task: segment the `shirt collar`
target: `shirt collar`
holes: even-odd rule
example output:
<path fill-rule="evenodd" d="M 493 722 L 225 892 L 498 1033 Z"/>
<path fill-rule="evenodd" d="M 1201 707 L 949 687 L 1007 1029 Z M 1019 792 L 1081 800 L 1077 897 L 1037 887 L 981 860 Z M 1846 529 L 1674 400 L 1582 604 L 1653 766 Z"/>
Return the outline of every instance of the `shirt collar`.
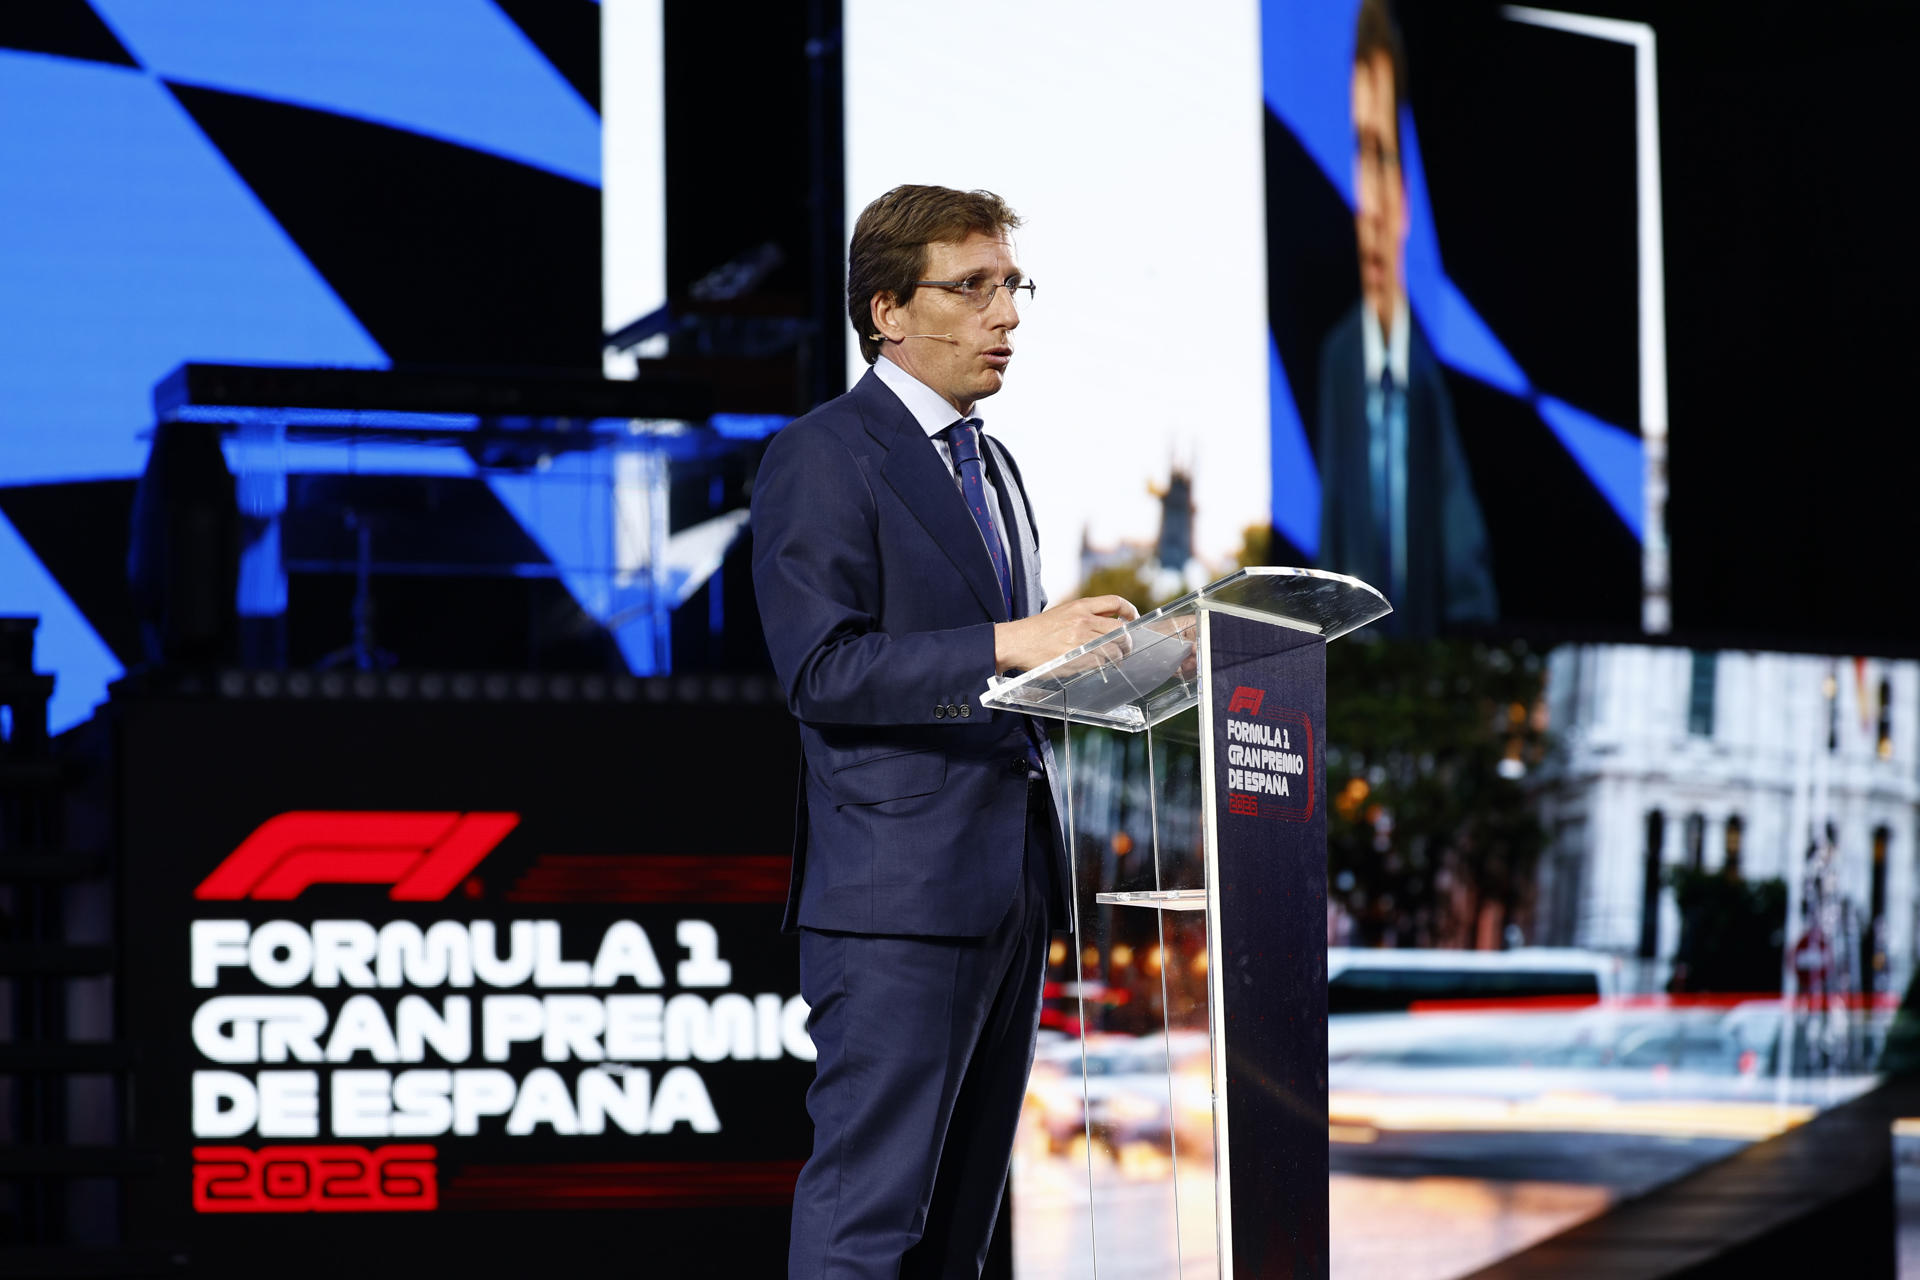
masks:
<path fill-rule="evenodd" d="M 884 352 L 874 362 L 873 371 L 911 413 L 927 436 L 936 436 L 962 417 L 945 398 L 894 362 Z"/>
<path fill-rule="evenodd" d="M 1406 296 L 1403 291 L 1395 301 L 1392 335 L 1382 335 L 1375 312 L 1363 302 L 1361 309 L 1364 368 L 1367 382 L 1370 386 L 1379 382 L 1383 369 L 1390 369 L 1398 387 L 1405 388 L 1409 383 L 1410 316 Z"/>

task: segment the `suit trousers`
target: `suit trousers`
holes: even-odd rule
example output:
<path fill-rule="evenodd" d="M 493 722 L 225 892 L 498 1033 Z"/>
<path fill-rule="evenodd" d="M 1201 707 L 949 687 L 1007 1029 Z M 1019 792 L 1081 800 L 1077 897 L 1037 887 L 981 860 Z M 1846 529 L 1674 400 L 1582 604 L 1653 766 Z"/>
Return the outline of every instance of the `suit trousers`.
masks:
<path fill-rule="evenodd" d="M 801 930 L 801 991 L 811 1008 L 808 1029 L 817 1050 L 816 1077 L 806 1099 L 815 1130 L 813 1149 L 796 1185 L 789 1262 L 789 1280 L 892 1280 L 896 1277 L 979 1277 L 1000 1204 L 1034 1053 L 1049 935 L 1051 801 L 1045 780 L 1030 780 L 1024 874 L 1002 921 L 984 938 L 881 936 Z"/>

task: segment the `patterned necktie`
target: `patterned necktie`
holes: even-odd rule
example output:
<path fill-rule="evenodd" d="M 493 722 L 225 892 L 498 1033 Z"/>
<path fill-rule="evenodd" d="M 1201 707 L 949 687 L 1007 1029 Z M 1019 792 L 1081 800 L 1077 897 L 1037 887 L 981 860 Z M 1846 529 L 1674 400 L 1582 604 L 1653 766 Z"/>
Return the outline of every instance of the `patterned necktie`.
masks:
<path fill-rule="evenodd" d="M 975 419 L 964 419 L 948 427 L 945 432 L 960 478 L 963 495 L 984 540 L 999 583 L 1009 619 L 1014 618 L 1014 598 L 1010 570 L 985 487 L 984 467 L 979 444 L 979 422 Z"/>

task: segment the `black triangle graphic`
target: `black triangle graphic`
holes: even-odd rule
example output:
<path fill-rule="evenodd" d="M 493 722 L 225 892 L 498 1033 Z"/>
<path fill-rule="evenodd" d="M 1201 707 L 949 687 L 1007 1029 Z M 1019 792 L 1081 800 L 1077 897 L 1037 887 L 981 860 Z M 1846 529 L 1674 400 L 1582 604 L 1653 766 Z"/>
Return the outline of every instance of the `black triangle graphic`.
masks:
<path fill-rule="evenodd" d="M 359 119 L 215 90 L 168 84 L 169 89 L 395 363 L 600 369 L 600 200 L 597 188 L 494 155 Z"/>
<path fill-rule="evenodd" d="M 30 3 L 15 2 L 0 6 L 0 47 L 131 67 L 140 65 L 84 0 L 34 0 Z"/>
<path fill-rule="evenodd" d="M 550 0 L 496 0 L 497 5 L 580 95 L 598 113 L 600 106 L 600 6 L 579 1 L 557 4 Z"/>
<path fill-rule="evenodd" d="M 141 658 L 138 629 L 127 586 L 127 552 L 135 481 L 109 480 L 0 487 L 0 510 L 100 638 L 124 666 L 135 665 Z"/>

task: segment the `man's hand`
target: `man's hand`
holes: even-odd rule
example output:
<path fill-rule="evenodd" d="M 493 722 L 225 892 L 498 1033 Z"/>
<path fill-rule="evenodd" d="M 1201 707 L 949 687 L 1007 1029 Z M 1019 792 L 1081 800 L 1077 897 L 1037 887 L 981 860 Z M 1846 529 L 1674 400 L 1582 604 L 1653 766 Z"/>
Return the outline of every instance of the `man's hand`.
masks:
<path fill-rule="evenodd" d="M 1113 630 L 1116 625 L 1139 617 L 1135 607 L 1119 595 L 1106 595 L 1066 601 L 1030 618 L 994 625 L 995 670 L 1031 669 Z"/>

